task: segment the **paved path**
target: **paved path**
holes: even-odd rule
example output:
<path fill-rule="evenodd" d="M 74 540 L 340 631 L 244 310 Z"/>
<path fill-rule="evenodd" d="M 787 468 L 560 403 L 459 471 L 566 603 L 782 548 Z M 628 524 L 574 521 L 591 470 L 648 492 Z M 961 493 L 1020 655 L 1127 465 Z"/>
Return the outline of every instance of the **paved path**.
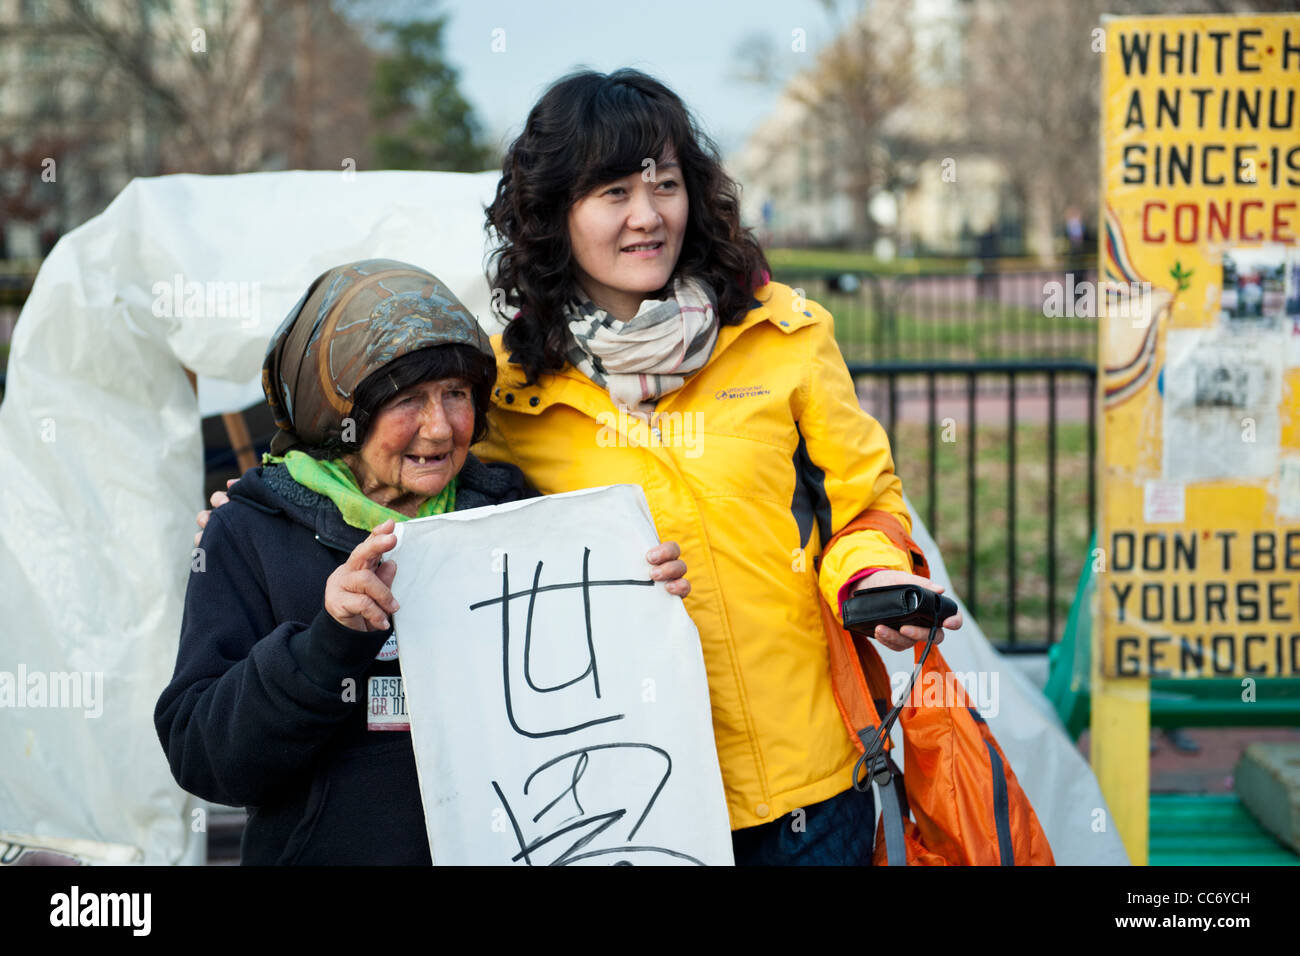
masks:
<path fill-rule="evenodd" d="M 1233 771 L 1239 757 L 1249 743 L 1271 741 L 1300 743 L 1300 729 L 1288 728 L 1192 728 L 1183 730 L 1183 734 L 1201 746 L 1200 754 L 1186 754 L 1175 749 L 1162 732 L 1152 729 L 1152 740 L 1158 745 L 1151 757 L 1151 792 L 1214 793 L 1233 793 Z M 1077 746 L 1086 758 L 1090 754 L 1089 731 L 1085 730 L 1080 736 Z"/>
<path fill-rule="evenodd" d="M 1008 392 L 1005 379 L 1000 384 L 982 383 L 975 394 L 976 425 L 1006 426 L 1008 420 Z M 1057 376 L 1057 422 L 1086 422 L 1091 395 L 1080 380 Z M 1029 383 L 1017 381 L 1016 410 L 1017 424 L 1044 424 L 1048 421 L 1049 399 L 1044 384 L 1036 387 Z M 925 383 L 913 380 L 906 383 L 899 381 L 897 420 L 908 424 L 924 424 L 931 420 Z M 960 430 L 966 426 L 968 411 L 967 393 L 963 384 L 939 384 L 936 389 L 935 421 L 941 424 L 944 418 L 952 417 Z M 859 382 L 858 395 L 862 407 L 879 420 L 886 421 L 888 414 L 888 391 L 882 379 L 878 384 Z M 960 389 L 949 392 L 945 388 Z"/>

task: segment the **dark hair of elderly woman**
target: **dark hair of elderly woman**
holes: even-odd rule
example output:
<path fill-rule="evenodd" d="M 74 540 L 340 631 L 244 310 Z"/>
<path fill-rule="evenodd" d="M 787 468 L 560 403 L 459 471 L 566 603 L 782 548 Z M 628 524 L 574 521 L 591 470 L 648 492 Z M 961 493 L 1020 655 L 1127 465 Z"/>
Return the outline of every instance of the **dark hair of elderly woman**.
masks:
<path fill-rule="evenodd" d="M 474 317 L 434 275 L 403 262 L 366 260 L 331 269 L 314 281 L 271 340 L 262 380 L 279 429 L 262 467 L 251 469 L 229 490 L 229 503 L 209 515 L 187 588 L 175 673 L 155 708 L 155 725 L 175 779 L 186 791 L 216 803 L 249 808 L 240 861 L 251 864 L 428 864 L 430 857 L 392 625 L 394 562 L 381 560 L 395 545 L 394 522 L 533 496 L 517 467 L 483 464 L 467 451 L 484 430 L 496 370 L 490 345 Z M 652 550 L 658 580 L 678 579 L 684 569 L 671 542 Z"/>

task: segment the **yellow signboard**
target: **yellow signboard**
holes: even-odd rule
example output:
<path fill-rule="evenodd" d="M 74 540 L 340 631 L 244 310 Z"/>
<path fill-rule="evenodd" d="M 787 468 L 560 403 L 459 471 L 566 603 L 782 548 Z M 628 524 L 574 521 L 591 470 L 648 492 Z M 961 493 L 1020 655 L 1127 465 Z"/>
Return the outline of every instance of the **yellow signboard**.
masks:
<path fill-rule="evenodd" d="M 1102 95 L 1102 195 L 1099 287 L 1101 389 L 1100 527 L 1093 563 L 1098 579 L 1101 668 L 1111 678 L 1294 676 L 1300 673 L 1300 245 L 1300 14 L 1262 16 L 1114 18 L 1106 21 Z"/>

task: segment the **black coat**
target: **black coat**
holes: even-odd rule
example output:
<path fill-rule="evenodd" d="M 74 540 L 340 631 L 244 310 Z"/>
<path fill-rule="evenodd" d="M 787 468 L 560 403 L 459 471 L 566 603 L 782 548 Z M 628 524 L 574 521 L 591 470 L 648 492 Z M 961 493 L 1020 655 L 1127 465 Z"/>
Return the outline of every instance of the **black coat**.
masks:
<path fill-rule="evenodd" d="M 215 803 L 250 808 L 240 855 L 243 864 L 429 864 L 430 856 L 409 731 L 367 731 L 365 711 L 369 676 L 399 676 L 399 662 L 374 659 L 392 631 L 359 632 L 340 625 L 322 609 L 326 579 L 368 535 L 346 524 L 336 506 L 327 498 L 294 482 L 282 465 L 250 469 L 229 491 L 230 503 L 213 512 L 200 543 L 202 554 L 189 578 L 175 673 L 155 706 L 155 725 L 175 779 L 187 791 Z M 535 496 L 514 466 L 481 463 L 471 455 L 457 478 L 456 511 Z"/>

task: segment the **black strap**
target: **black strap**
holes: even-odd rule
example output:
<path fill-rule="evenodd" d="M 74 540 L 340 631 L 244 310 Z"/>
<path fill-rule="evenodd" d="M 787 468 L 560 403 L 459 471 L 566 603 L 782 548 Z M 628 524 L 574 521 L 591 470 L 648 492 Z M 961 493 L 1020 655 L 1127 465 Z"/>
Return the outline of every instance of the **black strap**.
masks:
<path fill-rule="evenodd" d="M 984 747 L 988 747 L 988 761 L 993 773 L 993 824 L 997 831 L 997 847 L 998 863 L 1002 866 L 1015 866 L 1015 852 L 1011 844 L 1011 815 L 1008 795 L 1006 795 L 1006 772 L 1002 767 L 1002 758 L 997 756 L 997 749 L 990 740 L 984 740 Z"/>
<path fill-rule="evenodd" d="M 871 781 L 875 783 L 880 797 L 881 810 L 886 847 L 887 864 L 891 866 L 907 866 L 904 824 L 909 812 L 904 791 L 902 774 L 887 753 L 879 753 L 871 764 Z M 866 728 L 861 734 L 870 734 L 874 728 Z"/>
<path fill-rule="evenodd" d="M 909 698 L 916 679 L 921 672 L 925 661 L 942 624 L 936 621 L 931 627 L 921 658 L 915 666 L 905 690 L 900 699 L 899 703 L 893 706 L 883 720 L 875 738 L 866 747 L 867 752 L 859 761 L 860 765 L 868 755 L 878 750 L 883 751 L 884 740 L 888 738 L 893 726 Z M 855 781 L 859 773 L 855 765 L 854 775 Z"/>
<path fill-rule="evenodd" d="M 864 768 L 870 768 L 876 755 L 884 752 L 884 744 L 909 697 L 916 678 L 921 670 L 940 626 L 937 622 L 932 627 L 920 660 L 915 667 L 905 691 L 898 704 L 893 706 L 883 719 L 879 729 L 867 728 L 857 732 L 864 745 L 864 751 L 853 768 L 853 786 L 860 791 L 865 791 L 871 782 L 862 776 Z"/>

